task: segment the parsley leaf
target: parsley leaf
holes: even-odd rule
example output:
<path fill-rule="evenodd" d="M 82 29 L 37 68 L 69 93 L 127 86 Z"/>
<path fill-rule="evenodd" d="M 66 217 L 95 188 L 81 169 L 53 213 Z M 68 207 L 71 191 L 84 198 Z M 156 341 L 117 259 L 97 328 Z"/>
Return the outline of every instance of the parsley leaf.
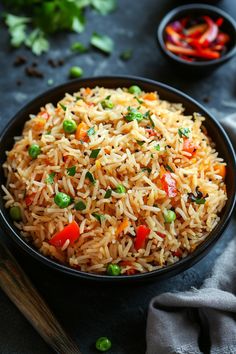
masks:
<path fill-rule="evenodd" d="M 44 52 L 47 52 L 49 49 L 49 43 L 44 34 L 40 29 L 37 28 L 33 31 L 32 31 L 25 41 L 25 45 L 30 48 L 35 55 L 40 55 Z"/>
<path fill-rule="evenodd" d="M 93 33 L 93 34 L 90 40 L 91 45 L 92 45 L 101 51 L 107 54 L 111 54 L 114 48 L 114 43 L 112 39 L 109 36 L 105 35 L 101 35 L 97 33 Z"/>
<path fill-rule="evenodd" d="M 157 144 L 154 148 L 155 150 L 160 151 L 160 144 Z"/>
<path fill-rule="evenodd" d="M 26 29 L 26 24 L 30 22 L 30 18 L 17 16 L 11 14 L 7 14 L 5 20 L 5 22 L 8 27 L 11 38 L 11 45 L 14 47 L 18 47 L 25 42 L 26 38 L 27 38 Z"/>
<path fill-rule="evenodd" d="M 111 12 L 115 10 L 117 6 L 117 4 L 116 0 L 91 0 L 91 3 L 92 5 L 100 14 L 105 15 L 106 15 Z"/>

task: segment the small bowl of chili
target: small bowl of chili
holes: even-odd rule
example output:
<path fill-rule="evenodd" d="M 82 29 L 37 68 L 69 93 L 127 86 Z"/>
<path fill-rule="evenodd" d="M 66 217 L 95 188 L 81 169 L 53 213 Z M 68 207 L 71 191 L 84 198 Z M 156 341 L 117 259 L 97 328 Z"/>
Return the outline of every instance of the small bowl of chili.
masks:
<path fill-rule="evenodd" d="M 219 8 L 208 5 L 198 4 L 192 4 L 175 8 L 164 17 L 159 25 L 157 32 L 158 43 L 163 53 L 173 62 L 177 63 L 183 67 L 191 69 L 195 72 L 204 71 L 216 68 L 230 59 L 236 54 L 236 23 L 233 18 Z"/>

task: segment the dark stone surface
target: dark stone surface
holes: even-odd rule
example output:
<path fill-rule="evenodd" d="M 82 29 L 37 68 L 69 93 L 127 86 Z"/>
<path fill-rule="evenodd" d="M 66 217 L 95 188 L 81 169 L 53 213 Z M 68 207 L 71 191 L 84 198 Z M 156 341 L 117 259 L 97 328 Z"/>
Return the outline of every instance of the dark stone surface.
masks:
<path fill-rule="evenodd" d="M 80 40 L 87 44 L 92 32 L 107 33 L 113 37 L 116 45 L 114 52 L 109 58 L 93 50 L 83 55 L 72 55 L 69 50 L 70 44 L 79 39 L 77 34 L 61 34 L 53 38 L 50 53 L 39 58 L 34 57 L 29 51 L 22 49 L 15 51 L 9 48 L 8 34 L 5 28 L 1 25 L 0 48 L 0 86 L 1 94 L 0 131 L 5 126 L 13 114 L 31 99 L 48 88 L 47 80 L 52 78 L 55 85 L 66 81 L 69 68 L 73 65 L 80 65 L 84 68 L 86 76 L 117 74 L 129 74 L 138 75 L 162 81 L 184 91 L 205 105 L 218 118 L 235 111 L 236 107 L 235 94 L 236 58 L 206 78 L 192 78 L 177 71 L 166 62 L 157 48 L 155 34 L 158 23 L 163 15 L 170 9 L 188 1 L 145 0 L 147 1 L 120 0 L 118 10 L 110 16 L 102 17 L 93 12 L 88 12 L 88 22 L 85 33 L 80 36 Z M 1 233 L 23 268 L 63 325 L 80 346 L 82 354 L 90 354 L 98 352 L 93 348 L 96 338 L 106 335 L 112 339 L 113 349 L 108 352 L 114 354 L 145 354 L 145 326 L 148 303 L 153 296 L 166 291 L 179 291 L 200 286 L 205 277 L 209 274 L 216 258 L 224 249 L 225 245 L 236 232 L 236 223 L 234 219 L 225 234 L 211 252 L 195 266 L 181 274 L 165 281 L 134 285 L 115 286 L 83 282 L 55 272 L 35 262 L 12 245 L 5 235 Z M 0 291 L 0 353 L 9 354 L 15 353 L 34 354 L 51 353 L 50 349 L 42 340 L 4 294 Z M 25 67 L 36 61 L 39 69 L 44 73 L 44 79 L 25 77 Z M 222 0 L 216 4 L 236 18 L 236 8 L 233 0 Z M 134 57 L 128 62 L 122 62 L 119 58 L 120 52 L 128 48 L 134 48 Z M 27 65 L 13 67 L 14 60 L 18 54 L 27 56 Z M 65 60 L 65 65 L 55 69 L 47 64 L 49 58 Z M 22 81 L 22 86 L 17 86 L 17 80 Z"/>

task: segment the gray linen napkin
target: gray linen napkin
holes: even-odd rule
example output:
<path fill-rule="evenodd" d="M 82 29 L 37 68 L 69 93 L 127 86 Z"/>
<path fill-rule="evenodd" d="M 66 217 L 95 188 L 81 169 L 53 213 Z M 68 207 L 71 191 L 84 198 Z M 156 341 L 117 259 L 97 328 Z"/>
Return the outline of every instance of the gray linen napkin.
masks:
<path fill-rule="evenodd" d="M 218 259 L 213 268 L 211 277 L 205 280 L 202 286 L 199 290 L 193 288 L 189 291 L 176 293 L 165 293 L 156 297 L 150 302 L 148 315 L 146 335 L 147 343 L 147 349 L 146 354 L 200 354 L 204 353 L 217 354 L 236 354 L 236 264 L 236 237 L 228 245 L 225 251 Z M 236 148 L 236 113 L 225 118 L 221 122 L 231 139 Z M 209 338 L 209 343 L 199 343 L 200 332 L 204 332 L 204 342 L 206 337 Z"/>

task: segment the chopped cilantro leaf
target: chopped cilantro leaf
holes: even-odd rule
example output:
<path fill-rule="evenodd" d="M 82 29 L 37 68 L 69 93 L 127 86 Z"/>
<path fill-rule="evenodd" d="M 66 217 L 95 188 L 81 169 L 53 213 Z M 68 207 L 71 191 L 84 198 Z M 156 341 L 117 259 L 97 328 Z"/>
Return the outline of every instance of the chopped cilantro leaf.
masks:
<path fill-rule="evenodd" d="M 71 166 L 73 167 L 67 168 L 67 174 L 70 176 L 74 176 L 76 172 L 76 166 Z"/>

